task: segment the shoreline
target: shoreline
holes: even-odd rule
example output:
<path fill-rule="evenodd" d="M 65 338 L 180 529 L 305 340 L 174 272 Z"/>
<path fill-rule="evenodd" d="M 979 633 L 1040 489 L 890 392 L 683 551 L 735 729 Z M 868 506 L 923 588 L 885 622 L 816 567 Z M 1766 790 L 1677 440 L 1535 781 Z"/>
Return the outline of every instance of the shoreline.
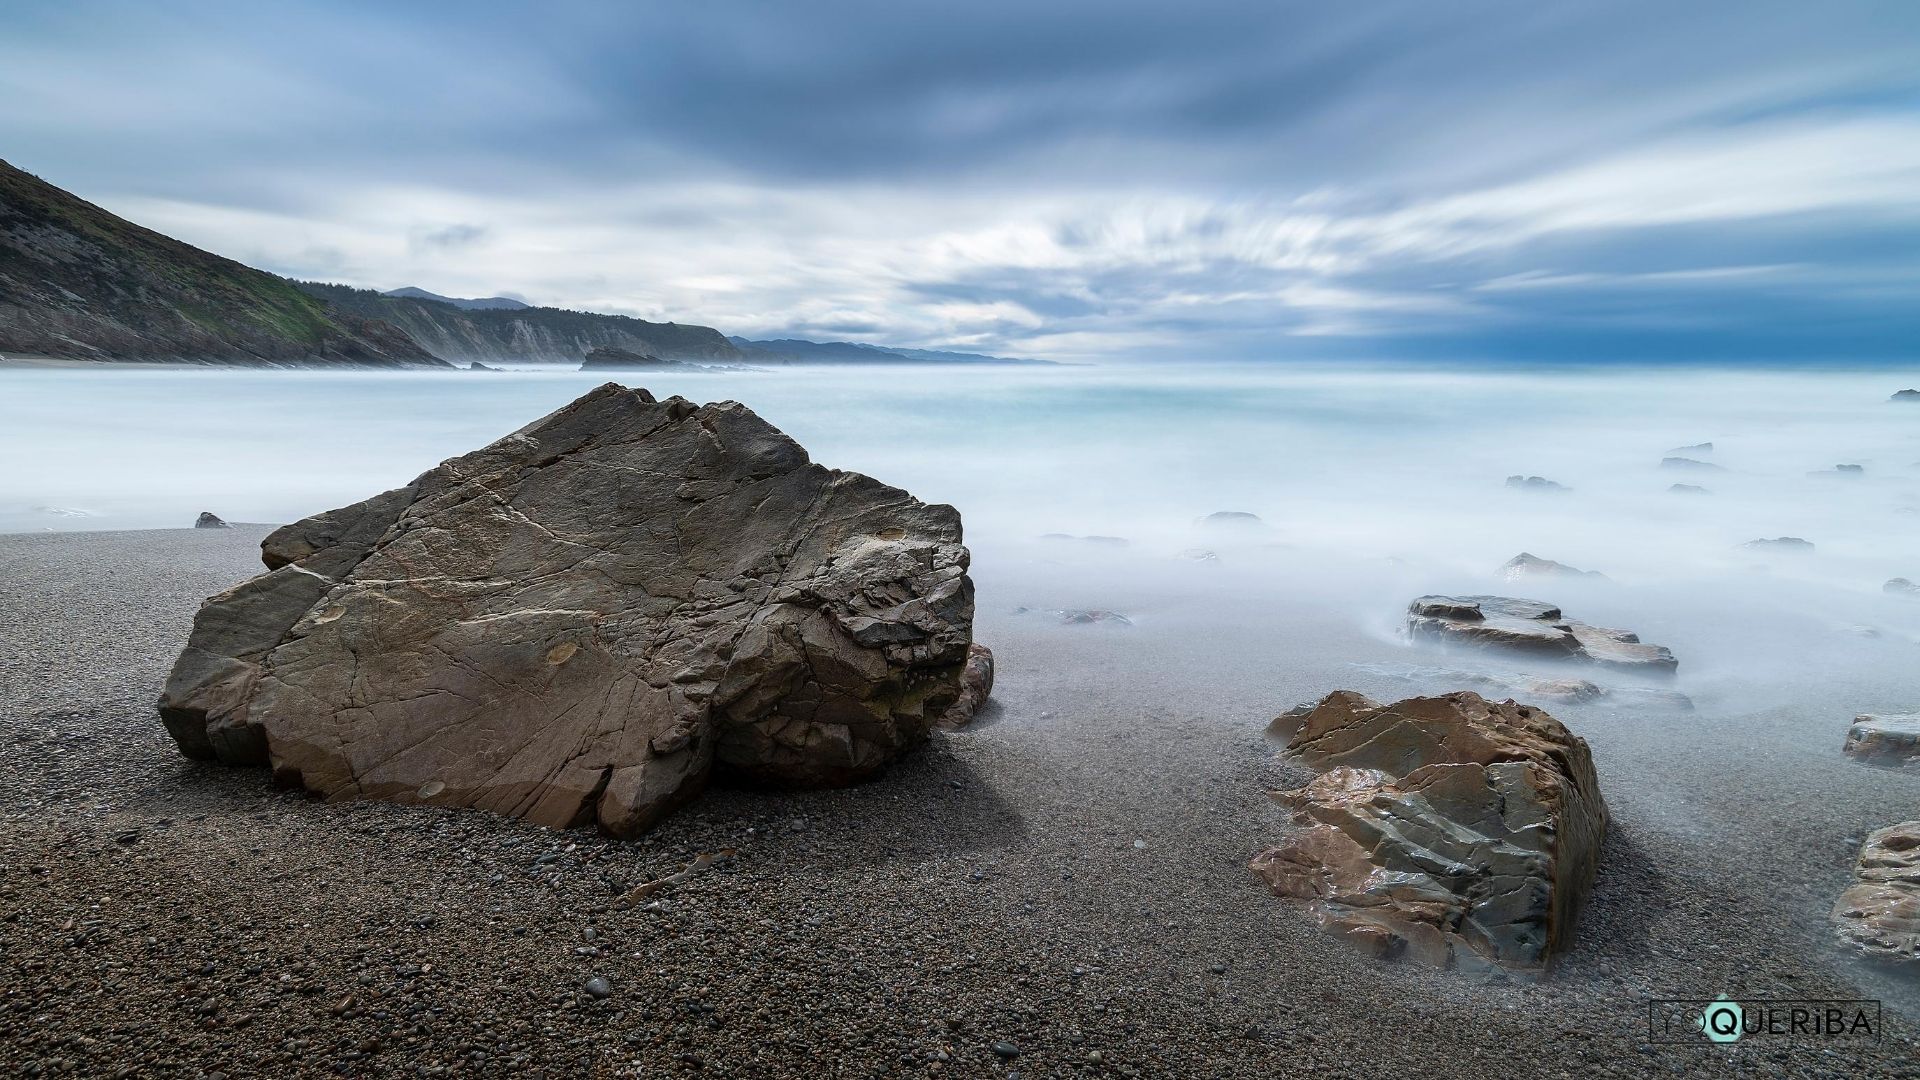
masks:
<path fill-rule="evenodd" d="M 1622 1075 L 1702 1064 L 1703 1049 L 1647 1046 L 1648 997 L 1881 997 L 1895 1022 L 1879 1049 L 1789 1047 L 1793 1075 L 1887 1075 L 1914 1052 L 1915 995 L 1839 957 L 1824 917 L 1852 862 L 1841 841 L 1901 803 L 1903 777 L 1845 762 L 1795 703 L 1731 714 L 1707 702 L 1698 715 L 1549 707 L 1589 741 L 1614 820 L 1574 945 L 1546 982 L 1483 981 L 1370 958 L 1320 932 L 1303 911 L 1261 889 L 1245 862 L 1286 827 L 1264 790 L 1289 783 L 1262 734 L 1276 711 L 1340 685 L 1386 701 L 1416 689 L 1352 665 L 1410 654 L 1304 599 L 1277 621 L 1264 609 L 1122 589 L 1113 602 L 1142 616 L 1131 628 L 1070 627 L 1010 614 L 1016 605 L 1065 606 L 1047 567 L 977 566 L 977 637 L 995 649 L 1000 670 L 992 706 L 974 726 L 935 739 L 868 784 L 811 793 L 716 787 L 632 843 L 457 810 L 319 801 L 274 787 L 267 772 L 188 762 L 165 735 L 151 702 L 202 598 L 257 573 L 260 526 L 0 535 L 0 562 L 16 587 L 0 600 L 0 684 L 10 688 L 1 744 L 0 941 L 15 961 L 4 992 L 45 1018 L 0 1046 L 0 1062 L 67 1056 L 83 1075 L 137 1062 L 160 1072 L 415 1074 L 425 1062 L 462 1069 L 665 1076 L 1270 1076 L 1347 1070 L 1479 1080 L 1488 1075 Z M 726 847 L 736 859 L 625 910 L 614 903 L 624 889 Z M 605 1000 L 581 992 L 596 976 L 613 986 Z M 1779 1044 L 1732 1051 L 1754 1065 Z"/>

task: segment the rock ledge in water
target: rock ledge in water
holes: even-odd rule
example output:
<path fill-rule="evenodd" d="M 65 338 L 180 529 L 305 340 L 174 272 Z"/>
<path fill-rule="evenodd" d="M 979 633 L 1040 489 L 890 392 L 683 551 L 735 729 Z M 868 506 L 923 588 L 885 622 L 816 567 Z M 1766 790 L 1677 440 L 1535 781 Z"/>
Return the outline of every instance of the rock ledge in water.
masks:
<path fill-rule="evenodd" d="M 261 545 L 268 572 L 205 602 L 159 703 L 167 728 L 188 756 L 272 766 L 278 778 L 334 800 L 367 798 L 476 807 L 557 827 L 594 823 L 613 835 L 636 835 L 700 790 L 713 770 L 776 785 L 836 785 L 870 775 L 953 713 L 965 690 L 974 603 L 958 513 L 861 475 L 816 466 L 796 443 L 737 403 L 695 404 L 609 384 L 487 447 L 443 463 L 402 488 L 278 529 Z"/>
<path fill-rule="evenodd" d="M 1290 755 L 1322 773 L 1304 788 L 1274 796 L 1292 809 L 1298 833 L 1254 858 L 1250 868 L 1279 895 L 1305 900 L 1323 928 L 1379 956 L 1407 955 L 1436 966 L 1543 974 L 1571 940 L 1576 915 L 1590 890 L 1608 817 L 1586 743 L 1542 710 L 1510 702 L 1492 703 L 1469 691 L 1381 705 L 1353 691 L 1340 691 L 1276 718 L 1269 733 L 1285 740 Z"/>
<path fill-rule="evenodd" d="M 1920 714 L 1892 715 L 1863 714 L 1856 717 L 1849 729 L 1843 744 L 1843 754 L 1867 764 L 1895 767 L 1920 764 Z"/>
<path fill-rule="evenodd" d="M 1908 821 L 1875 831 L 1863 842 L 1855 870 L 1856 882 L 1841 894 L 1831 914 L 1843 946 L 1871 959 L 1912 964 L 1920 959 L 1920 821 Z"/>
<path fill-rule="evenodd" d="M 1591 664 L 1654 675 L 1671 675 L 1677 668 L 1677 661 L 1667 647 L 1642 643 L 1634 632 L 1597 627 L 1567 619 L 1558 607 L 1536 600 L 1491 596 L 1428 596 L 1419 597 L 1409 605 L 1407 628 L 1409 639 L 1453 646 L 1522 652 L 1546 659 Z"/>

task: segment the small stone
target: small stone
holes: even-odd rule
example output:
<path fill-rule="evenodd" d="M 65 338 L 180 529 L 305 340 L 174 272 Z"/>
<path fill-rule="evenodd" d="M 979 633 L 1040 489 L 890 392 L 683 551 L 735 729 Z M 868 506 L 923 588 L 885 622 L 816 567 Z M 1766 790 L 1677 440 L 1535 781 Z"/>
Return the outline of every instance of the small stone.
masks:
<path fill-rule="evenodd" d="M 595 976 L 587 980 L 583 988 L 587 995 L 597 1000 L 605 999 L 611 996 L 612 988 L 608 980 L 603 977 Z"/>
<path fill-rule="evenodd" d="M 992 1046 L 992 1050 L 995 1055 L 1003 1059 L 1013 1059 L 1020 1055 L 1020 1049 L 1010 1041 L 996 1041 Z"/>
<path fill-rule="evenodd" d="M 1132 843 L 1132 847 L 1137 850 L 1144 849 L 1148 846 L 1146 841 L 1143 839 L 1135 839 Z"/>

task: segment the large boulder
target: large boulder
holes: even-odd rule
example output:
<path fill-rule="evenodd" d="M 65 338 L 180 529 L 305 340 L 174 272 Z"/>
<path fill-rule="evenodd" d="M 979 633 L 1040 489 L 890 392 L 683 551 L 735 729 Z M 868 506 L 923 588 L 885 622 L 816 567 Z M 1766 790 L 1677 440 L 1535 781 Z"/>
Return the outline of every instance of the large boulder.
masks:
<path fill-rule="evenodd" d="M 1608 817 L 1586 744 L 1546 712 L 1511 702 L 1492 703 L 1469 691 L 1381 705 L 1353 691 L 1340 691 L 1277 718 L 1270 729 L 1295 759 L 1321 771 L 1306 787 L 1274 796 L 1292 809 L 1297 832 L 1255 857 L 1250 868 L 1279 895 L 1305 900 L 1323 928 L 1381 956 L 1406 955 L 1436 966 L 1542 974 L 1569 943 L 1577 914 L 1591 888 Z"/>
<path fill-rule="evenodd" d="M 1875 960 L 1912 963 L 1920 960 L 1920 821 L 1908 821 L 1875 831 L 1862 844 L 1855 870 L 1856 882 L 1842 893 L 1831 912 L 1842 946 Z"/>
<path fill-rule="evenodd" d="M 1857 716 L 1849 728 L 1842 749 L 1847 756 L 1867 764 L 1896 767 L 1909 765 L 1920 766 L 1920 714 L 1888 715 L 1862 714 Z"/>
<path fill-rule="evenodd" d="M 635 835 L 699 791 L 714 770 L 773 784 L 834 785 L 870 775 L 954 713 L 969 662 L 973 597 L 958 513 L 867 477 L 813 465 L 801 447 L 736 402 L 699 406 L 609 384 L 485 448 L 445 462 L 405 486 L 277 530 L 262 543 L 267 573 L 205 602 L 159 703 L 167 728 L 188 756 L 271 766 L 278 777 L 334 800 L 368 798 L 477 807 L 558 827 L 594 823 L 613 835 Z"/>
<path fill-rule="evenodd" d="M 1411 640 L 1478 649 L 1496 649 L 1529 654 L 1544 659 L 1590 664 L 1653 675 L 1671 675 L 1677 668 L 1677 661 L 1667 647 L 1642 643 L 1633 632 L 1592 626 L 1565 618 L 1559 607 L 1536 600 L 1493 596 L 1428 596 L 1415 599 L 1409 607 L 1407 630 Z"/>

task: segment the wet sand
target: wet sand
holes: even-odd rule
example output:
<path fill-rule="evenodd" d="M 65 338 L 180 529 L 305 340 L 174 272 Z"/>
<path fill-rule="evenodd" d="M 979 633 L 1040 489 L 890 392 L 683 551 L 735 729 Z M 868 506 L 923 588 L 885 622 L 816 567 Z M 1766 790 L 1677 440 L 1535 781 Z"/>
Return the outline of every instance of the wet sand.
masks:
<path fill-rule="evenodd" d="M 1266 894 L 1244 866 L 1286 823 L 1262 791 L 1287 780 L 1261 733 L 1275 711 L 1342 686 L 1386 700 L 1429 689 L 1352 665 L 1432 662 L 1394 643 L 1349 597 L 1232 589 L 1208 567 L 1142 579 L 977 554 L 978 634 L 1000 661 L 994 703 L 973 728 L 937 738 L 874 783 L 803 794 L 716 789 L 635 844 L 545 830 L 472 812 L 317 802 L 254 772 L 186 761 L 164 735 L 151 705 L 201 598 L 256 573 L 259 526 L 234 529 L 0 536 L 0 1010 L 0 1070 L 9 1075 L 1073 1076 L 1220 1077 L 1787 1075 L 1845 1077 L 1916 1075 L 1914 984 L 1844 960 L 1825 921 L 1865 831 L 1920 812 L 1920 776 L 1861 768 L 1837 753 L 1847 716 L 1912 690 L 1910 677 L 1789 684 L 1764 705 L 1707 684 L 1696 714 L 1550 706 L 1590 744 L 1614 820 L 1576 944 L 1549 981 L 1488 983 L 1366 957 L 1322 935 L 1299 909 Z M 1650 1045 L 1649 997 L 1884 998 L 1888 1033 L 1877 1047 L 1761 1040 L 1715 1048 Z M 726 847 L 735 860 L 622 910 L 617 893 Z M 1115 607 L 1133 626 L 1061 626 L 1015 607 Z M 1659 627 L 1684 663 L 1713 654 L 1711 618 Z M 1423 591 L 1385 580 L 1375 600 Z"/>

